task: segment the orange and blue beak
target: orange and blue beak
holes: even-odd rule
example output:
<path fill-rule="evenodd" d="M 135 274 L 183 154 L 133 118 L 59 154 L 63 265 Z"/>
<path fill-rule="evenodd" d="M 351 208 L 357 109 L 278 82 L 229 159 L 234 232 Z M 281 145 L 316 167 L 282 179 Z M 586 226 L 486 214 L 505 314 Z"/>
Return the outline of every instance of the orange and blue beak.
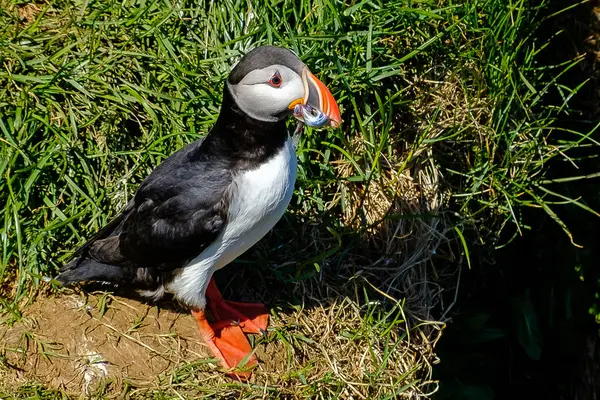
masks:
<path fill-rule="evenodd" d="M 303 99 L 298 99 L 291 103 L 289 107 L 290 109 L 294 109 L 296 105 L 300 104 L 307 105 L 316 110 L 317 110 L 327 117 L 327 124 L 332 127 L 337 128 L 341 123 L 341 118 L 339 108 L 336 101 L 327 87 L 306 68 L 304 68 L 302 75 L 304 85 L 305 95 Z"/>

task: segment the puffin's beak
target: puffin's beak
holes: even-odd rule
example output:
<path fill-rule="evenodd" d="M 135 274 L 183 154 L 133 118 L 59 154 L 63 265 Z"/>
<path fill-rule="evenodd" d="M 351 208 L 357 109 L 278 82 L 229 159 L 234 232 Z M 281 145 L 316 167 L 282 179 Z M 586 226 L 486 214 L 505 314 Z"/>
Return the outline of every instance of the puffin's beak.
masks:
<path fill-rule="evenodd" d="M 337 104 L 329 89 L 305 67 L 302 74 L 304 86 L 305 96 L 303 99 L 298 99 L 291 103 L 289 107 L 292 109 L 298 104 L 307 104 L 323 113 L 328 117 L 330 126 L 337 128 L 341 123 L 341 118 L 339 109 Z"/>

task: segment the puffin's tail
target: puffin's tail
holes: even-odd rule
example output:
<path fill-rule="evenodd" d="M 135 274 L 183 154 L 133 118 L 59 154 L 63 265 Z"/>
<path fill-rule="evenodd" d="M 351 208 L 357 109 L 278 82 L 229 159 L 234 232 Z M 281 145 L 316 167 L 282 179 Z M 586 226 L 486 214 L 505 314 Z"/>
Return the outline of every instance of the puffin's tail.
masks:
<path fill-rule="evenodd" d="M 84 256 L 80 256 L 67 264 L 60 269 L 59 274 L 55 279 L 64 285 L 68 285 L 79 282 L 88 281 L 95 281 L 108 282 L 118 284 L 129 284 L 134 281 L 135 275 L 132 268 L 115 266 L 110 264 L 105 264 Z"/>

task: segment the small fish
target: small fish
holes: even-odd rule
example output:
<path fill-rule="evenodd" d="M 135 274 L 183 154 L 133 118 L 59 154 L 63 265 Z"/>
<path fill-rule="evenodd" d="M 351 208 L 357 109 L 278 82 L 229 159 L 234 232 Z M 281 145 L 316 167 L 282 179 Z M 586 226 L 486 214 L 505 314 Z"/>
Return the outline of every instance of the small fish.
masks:
<path fill-rule="evenodd" d="M 294 112 L 293 110 L 294 117 L 305 124 L 310 127 L 321 127 L 328 123 L 329 119 L 325 114 L 314 108 L 308 105 L 299 104 L 294 107 Z"/>

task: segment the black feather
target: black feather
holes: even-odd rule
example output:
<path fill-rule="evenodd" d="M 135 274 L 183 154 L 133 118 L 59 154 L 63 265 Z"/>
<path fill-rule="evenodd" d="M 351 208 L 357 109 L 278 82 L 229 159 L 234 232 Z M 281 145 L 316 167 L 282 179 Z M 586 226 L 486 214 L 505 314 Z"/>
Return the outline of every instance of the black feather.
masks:
<path fill-rule="evenodd" d="M 132 269 L 101 263 L 89 258 L 78 258 L 63 267 L 62 272 L 55 279 L 66 285 L 84 281 L 94 281 L 121 282 L 125 284 L 130 284 L 134 282 L 134 273 Z"/>
<path fill-rule="evenodd" d="M 263 69 L 275 64 L 284 65 L 301 75 L 305 64 L 291 50 L 273 46 L 262 46 L 253 49 L 245 55 L 229 74 L 228 81 L 233 84 L 237 84 L 249 73 L 254 70 Z"/>

